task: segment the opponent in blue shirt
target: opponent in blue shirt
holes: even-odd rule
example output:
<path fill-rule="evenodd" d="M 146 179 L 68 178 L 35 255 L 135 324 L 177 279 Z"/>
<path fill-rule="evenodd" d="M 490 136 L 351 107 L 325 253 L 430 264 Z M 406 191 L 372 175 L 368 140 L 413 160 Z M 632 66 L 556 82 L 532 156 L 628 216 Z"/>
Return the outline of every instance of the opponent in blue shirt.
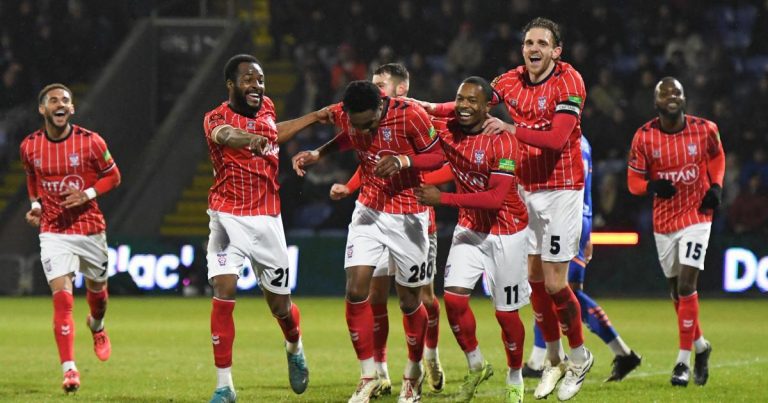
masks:
<path fill-rule="evenodd" d="M 577 256 L 572 259 L 569 266 L 569 279 L 570 286 L 577 297 L 581 307 L 581 317 L 591 331 L 603 340 L 611 349 L 615 355 L 612 365 L 612 374 L 605 381 L 621 381 L 625 376 L 641 364 L 641 357 L 629 348 L 612 325 L 607 315 L 600 306 L 583 291 L 583 286 L 586 266 L 592 258 L 591 230 L 592 226 L 592 198 L 591 194 L 592 168 L 591 145 L 582 134 L 581 141 L 581 152 L 586 174 L 584 193 L 583 220 L 579 252 Z M 523 376 L 530 377 L 540 377 L 543 369 L 546 353 L 546 344 L 539 326 L 534 323 L 535 340 L 533 350 L 523 369 Z"/>

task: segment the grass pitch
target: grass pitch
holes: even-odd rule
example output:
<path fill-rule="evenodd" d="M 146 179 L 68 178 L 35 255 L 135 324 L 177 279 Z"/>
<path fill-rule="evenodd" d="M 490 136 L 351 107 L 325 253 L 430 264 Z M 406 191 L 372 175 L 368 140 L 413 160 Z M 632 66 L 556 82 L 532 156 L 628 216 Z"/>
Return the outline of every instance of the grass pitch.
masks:
<path fill-rule="evenodd" d="M 75 307 L 77 364 L 81 374 L 82 387 L 76 395 L 65 396 L 60 387 L 62 376 L 51 328 L 52 303 L 49 298 L 0 298 L 0 359 L 3 374 L 0 378 L 0 401 L 39 402 L 201 402 L 208 400 L 216 384 L 209 330 L 210 299 L 113 297 L 110 301 L 106 324 L 114 350 L 109 361 L 100 363 L 93 353 L 91 337 L 85 325 L 87 305 L 83 297 L 76 297 Z M 669 379 L 677 352 L 677 326 L 671 302 L 664 300 L 599 300 L 627 344 L 643 356 L 643 365 L 621 383 L 603 384 L 602 380 L 609 375 L 612 355 L 598 338 L 589 333 L 586 343 L 596 357 L 596 362 L 575 402 L 766 401 L 768 393 L 762 384 L 768 371 L 768 353 L 764 343 L 768 330 L 766 320 L 768 300 L 715 300 L 704 297 L 701 302 L 701 316 L 704 334 L 713 344 L 710 381 L 705 387 L 672 388 Z M 294 395 L 288 386 L 286 361 L 279 328 L 261 297 L 240 297 L 235 312 L 236 330 L 233 372 L 239 402 L 345 402 L 353 391 L 359 375 L 359 369 L 346 328 L 342 298 L 295 298 L 301 310 L 304 343 L 311 374 L 309 389 L 302 395 Z M 478 323 L 478 336 L 482 350 L 495 369 L 495 375 L 478 389 L 477 402 L 502 402 L 506 364 L 499 333 L 489 300 L 473 296 L 473 307 Z M 451 401 L 466 370 L 466 362 L 449 329 L 443 311 L 441 318 L 440 354 L 447 378 L 446 390 L 438 395 L 424 394 L 423 401 Z M 401 321 L 396 301 L 392 298 L 390 305 L 389 367 L 393 378 L 393 396 L 378 399 L 382 402 L 395 402 L 406 353 Z M 527 328 L 526 354 L 532 341 L 530 307 L 521 311 Z M 536 380 L 526 380 L 526 400 L 534 401 L 532 393 Z"/>

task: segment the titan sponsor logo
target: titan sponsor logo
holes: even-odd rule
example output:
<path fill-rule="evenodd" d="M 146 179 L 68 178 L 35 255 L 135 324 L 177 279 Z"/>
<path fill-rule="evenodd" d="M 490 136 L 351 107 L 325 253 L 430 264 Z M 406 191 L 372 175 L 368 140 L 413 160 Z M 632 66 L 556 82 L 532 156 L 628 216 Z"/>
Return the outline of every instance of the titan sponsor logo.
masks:
<path fill-rule="evenodd" d="M 83 178 L 78 175 L 68 175 L 57 181 L 49 181 L 43 180 L 42 185 L 43 189 L 48 193 L 59 194 L 70 188 L 73 188 L 79 190 L 83 190 L 85 187 L 85 183 Z"/>
<path fill-rule="evenodd" d="M 687 185 L 693 184 L 698 180 L 699 176 L 699 166 L 690 163 L 685 165 L 678 170 L 674 171 L 668 171 L 658 172 L 658 177 L 661 179 L 665 179 L 669 180 L 674 183 L 679 183 L 681 182 Z"/>

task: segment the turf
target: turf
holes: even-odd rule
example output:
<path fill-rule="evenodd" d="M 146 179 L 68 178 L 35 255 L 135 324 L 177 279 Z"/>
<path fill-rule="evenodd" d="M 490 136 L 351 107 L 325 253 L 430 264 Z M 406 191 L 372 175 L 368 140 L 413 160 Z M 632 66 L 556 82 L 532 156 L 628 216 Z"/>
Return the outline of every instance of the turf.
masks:
<path fill-rule="evenodd" d="M 0 359 L 3 375 L 0 379 L 0 401 L 49 402 L 206 402 L 216 385 L 209 332 L 210 299 L 115 297 L 111 299 L 106 323 L 113 345 L 112 357 L 106 362 L 98 361 L 92 351 L 91 337 L 85 326 L 87 306 L 83 297 L 77 297 L 75 306 L 77 363 L 81 374 L 82 387 L 76 395 L 65 396 L 60 388 L 61 374 L 51 328 L 51 303 L 49 298 L 0 298 Z M 766 393 L 761 384 L 768 371 L 768 354 L 763 343 L 768 332 L 765 320 L 768 304 L 766 300 L 715 300 L 704 297 L 701 303 L 701 317 L 705 335 L 713 344 L 710 382 L 704 387 L 672 388 L 668 381 L 677 351 L 676 325 L 671 302 L 664 300 L 601 300 L 602 306 L 629 345 L 644 357 L 642 366 L 621 383 L 603 384 L 602 380 L 610 373 L 611 352 L 591 333 L 587 338 L 587 345 L 595 354 L 596 362 L 581 392 L 573 400 L 588 402 L 611 402 L 764 401 Z M 278 326 L 259 297 L 243 297 L 238 300 L 235 316 L 237 332 L 233 372 L 240 402 L 346 402 L 354 388 L 360 371 L 345 326 L 343 301 L 339 298 L 295 298 L 301 309 L 305 348 L 311 373 L 309 389 L 302 395 L 296 396 L 289 390 L 285 355 Z M 491 306 L 485 298 L 475 297 L 472 301 L 478 324 L 478 336 L 482 350 L 496 370 L 496 375 L 480 387 L 475 402 L 502 401 L 506 363 Z M 424 401 L 451 401 L 466 368 L 465 360 L 449 329 L 443 312 L 441 320 L 440 354 L 447 378 L 446 390 L 440 395 L 424 394 Z M 399 390 L 399 374 L 404 364 L 405 346 L 395 299 L 390 301 L 391 325 L 389 356 L 395 396 L 378 399 L 383 402 L 394 401 Z M 533 401 L 534 380 L 526 380 L 526 400 Z M 531 320 L 530 308 L 521 312 L 527 326 Z M 527 353 L 532 337 L 529 328 L 526 344 Z"/>

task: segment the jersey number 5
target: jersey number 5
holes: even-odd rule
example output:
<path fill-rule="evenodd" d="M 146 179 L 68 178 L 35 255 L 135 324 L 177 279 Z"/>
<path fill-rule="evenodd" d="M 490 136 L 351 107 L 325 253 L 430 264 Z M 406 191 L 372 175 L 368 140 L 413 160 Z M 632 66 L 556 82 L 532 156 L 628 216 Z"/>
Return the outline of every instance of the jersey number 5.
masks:
<path fill-rule="evenodd" d="M 557 255 L 560 251 L 561 247 L 560 246 L 560 236 L 554 235 L 552 235 L 550 239 L 550 253 L 554 255 Z"/>

